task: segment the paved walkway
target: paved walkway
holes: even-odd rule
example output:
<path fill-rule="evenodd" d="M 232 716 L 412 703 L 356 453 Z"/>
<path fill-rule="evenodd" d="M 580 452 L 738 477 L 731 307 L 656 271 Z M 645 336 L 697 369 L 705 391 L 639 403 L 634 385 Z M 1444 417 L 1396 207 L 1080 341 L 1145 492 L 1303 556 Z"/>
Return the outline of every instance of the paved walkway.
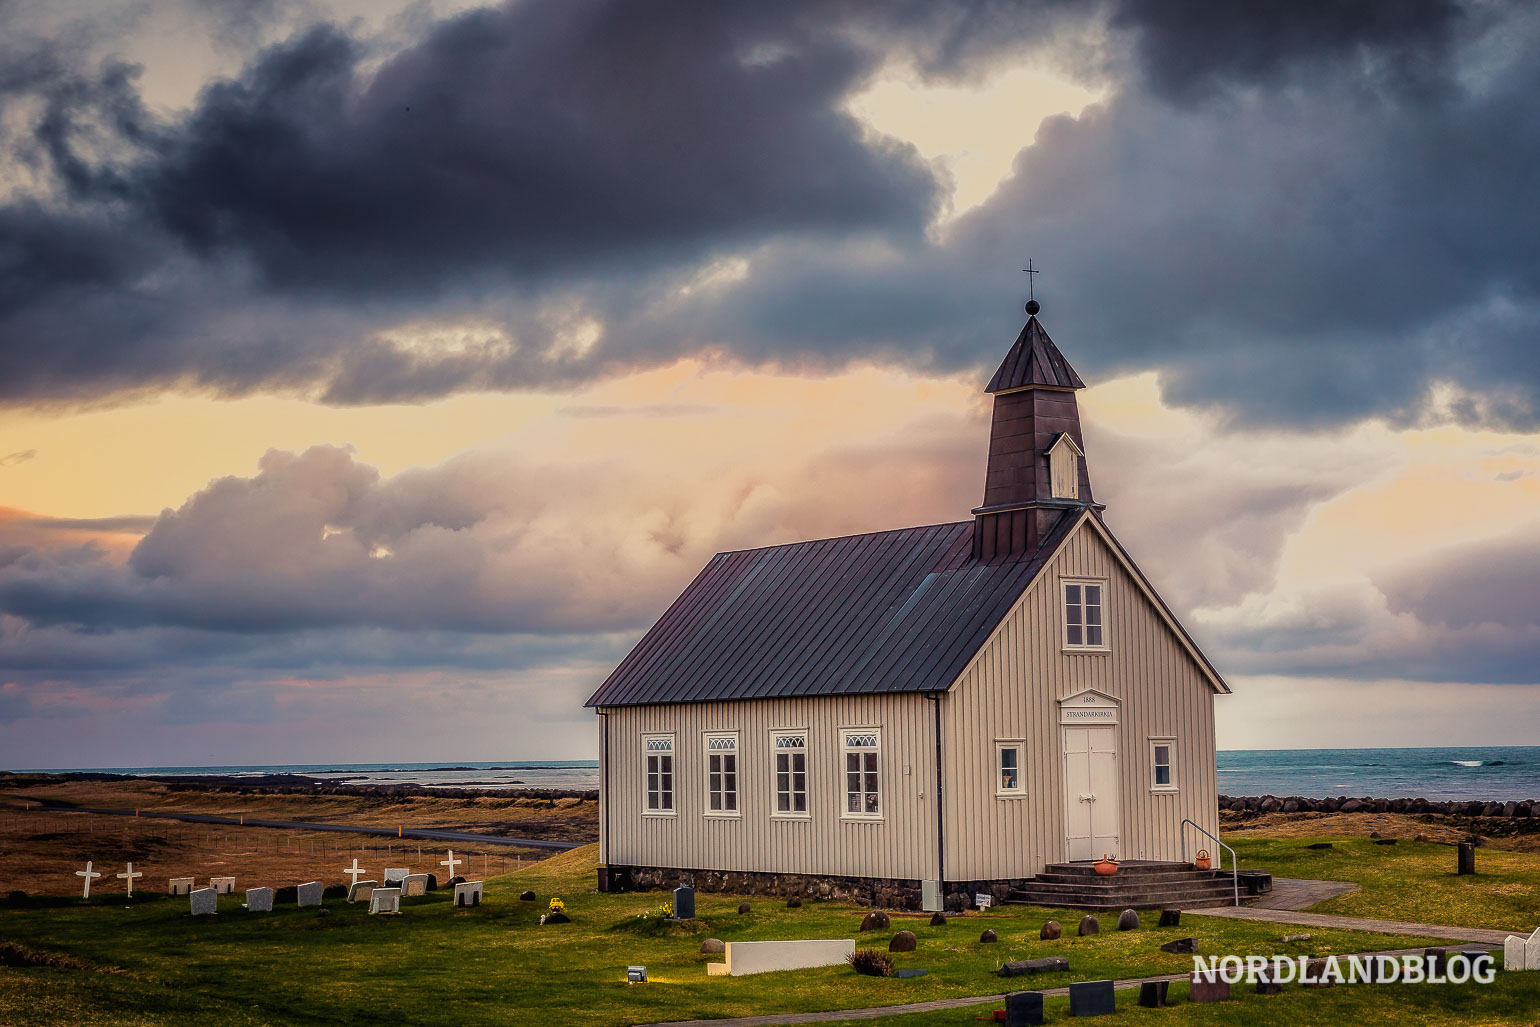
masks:
<path fill-rule="evenodd" d="M 1326 928 L 1338 928 L 1370 932 L 1440 938 L 1445 940 L 1474 942 L 1500 946 L 1506 937 L 1517 932 L 1421 923 L 1416 923 L 1301 912 L 1293 910 L 1250 907 L 1215 907 L 1183 910 L 1183 916 L 1212 916 Z"/>
<path fill-rule="evenodd" d="M 643 1027 L 767 1027 L 848 1020 L 871 1019 L 989 1004 L 1004 1004 L 1005 994 L 994 994 L 884 1006 L 830 1011 L 756 1015 L 740 1017 L 675 1021 L 645 1025 Z M 1113 987 L 1118 990 L 1131 990 L 1146 982 L 1187 981 L 1189 974 L 1185 973 L 1116 980 Z M 1042 989 L 1031 989 L 1027 978 L 1019 978 L 1023 983 L 1021 990 L 1038 990 L 1045 996 L 1066 996 L 1069 991 L 1068 986 Z M 1424 950 L 1420 947 L 1359 954 L 1400 956 L 1421 954 Z"/>
<path fill-rule="evenodd" d="M 1272 890 L 1247 904 L 1252 909 L 1302 910 L 1327 899 L 1360 890 L 1360 886 L 1354 883 L 1337 881 L 1300 879 L 1274 878 Z"/>

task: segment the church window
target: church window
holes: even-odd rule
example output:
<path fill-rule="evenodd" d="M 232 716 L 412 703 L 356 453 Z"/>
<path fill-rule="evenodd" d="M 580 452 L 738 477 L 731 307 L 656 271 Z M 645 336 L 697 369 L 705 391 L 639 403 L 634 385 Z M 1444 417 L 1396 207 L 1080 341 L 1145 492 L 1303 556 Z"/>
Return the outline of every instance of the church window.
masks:
<path fill-rule="evenodd" d="M 1177 790 L 1173 777 L 1172 756 L 1175 746 L 1175 739 L 1170 737 L 1151 738 L 1152 790 Z"/>
<path fill-rule="evenodd" d="M 772 814 L 777 817 L 801 818 L 809 815 L 807 784 L 807 737 L 804 731 L 773 732 L 772 739 L 775 806 Z"/>
<path fill-rule="evenodd" d="M 736 733 L 712 733 L 705 736 L 707 780 L 707 816 L 737 816 L 739 811 L 738 796 L 738 767 L 737 760 L 738 738 Z"/>
<path fill-rule="evenodd" d="M 843 732 L 843 746 L 846 800 L 842 817 L 846 819 L 880 819 L 882 815 L 880 779 L 880 733 L 874 729 L 848 729 Z"/>
<path fill-rule="evenodd" d="M 1064 610 L 1064 645 L 1066 649 L 1078 649 L 1101 650 L 1106 648 L 1103 600 L 1104 586 L 1100 581 L 1064 581 L 1063 586 Z"/>
<path fill-rule="evenodd" d="M 674 735 L 661 735 L 643 735 L 643 742 L 646 801 L 645 812 L 650 815 L 674 815 Z"/>
<path fill-rule="evenodd" d="M 1024 795 L 1023 763 L 1024 741 L 1004 741 L 996 743 L 996 796 L 1007 797 Z"/>

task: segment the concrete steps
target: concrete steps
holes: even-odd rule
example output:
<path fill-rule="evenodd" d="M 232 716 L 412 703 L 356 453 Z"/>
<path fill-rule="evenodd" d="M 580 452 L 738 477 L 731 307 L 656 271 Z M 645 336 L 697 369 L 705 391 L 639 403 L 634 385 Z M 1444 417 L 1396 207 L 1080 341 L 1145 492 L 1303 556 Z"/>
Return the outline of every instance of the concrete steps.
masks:
<path fill-rule="evenodd" d="M 1207 870 L 1196 870 L 1186 863 L 1123 863 L 1115 875 L 1098 876 L 1091 864 L 1053 864 L 1006 899 L 1007 903 L 1043 905 L 1100 912 L 1167 907 L 1195 908 L 1209 906 L 1231 905 L 1234 900 L 1234 887 L 1230 874 Z M 1241 895 L 1247 894 L 1243 883 Z"/>

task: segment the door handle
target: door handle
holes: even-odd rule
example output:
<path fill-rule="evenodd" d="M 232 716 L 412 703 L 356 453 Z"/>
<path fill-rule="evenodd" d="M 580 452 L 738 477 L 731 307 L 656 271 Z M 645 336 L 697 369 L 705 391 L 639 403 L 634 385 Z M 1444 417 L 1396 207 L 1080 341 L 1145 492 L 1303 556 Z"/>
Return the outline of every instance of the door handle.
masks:
<path fill-rule="evenodd" d="M 1094 794 L 1082 794 L 1080 797 L 1080 801 L 1085 802 L 1094 802 L 1095 798 Z"/>

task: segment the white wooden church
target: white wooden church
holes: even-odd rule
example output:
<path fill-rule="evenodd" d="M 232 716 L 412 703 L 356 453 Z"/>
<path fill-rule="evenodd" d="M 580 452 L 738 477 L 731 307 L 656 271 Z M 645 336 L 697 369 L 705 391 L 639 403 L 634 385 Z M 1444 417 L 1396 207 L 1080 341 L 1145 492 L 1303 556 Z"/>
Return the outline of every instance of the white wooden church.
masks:
<path fill-rule="evenodd" d="M 1229 689 L 1108 527 L 1094 493 L 1075 400 L 1083 382 L 1044 331 L 1031 302 L 1025 326 L 987 387 L 995 402 L 982 502 L 966 520 L 717 554 L 588 701 L 599 717 L 601 764 L 601 888 L 656 887 L 687 881 L 698 888 L 840 896 L 910 907 L 987 890 L 1008 895 L 1103 855 L 1136 863 L 1187 859 L 1218 830 L 1213 699 Z"/>

